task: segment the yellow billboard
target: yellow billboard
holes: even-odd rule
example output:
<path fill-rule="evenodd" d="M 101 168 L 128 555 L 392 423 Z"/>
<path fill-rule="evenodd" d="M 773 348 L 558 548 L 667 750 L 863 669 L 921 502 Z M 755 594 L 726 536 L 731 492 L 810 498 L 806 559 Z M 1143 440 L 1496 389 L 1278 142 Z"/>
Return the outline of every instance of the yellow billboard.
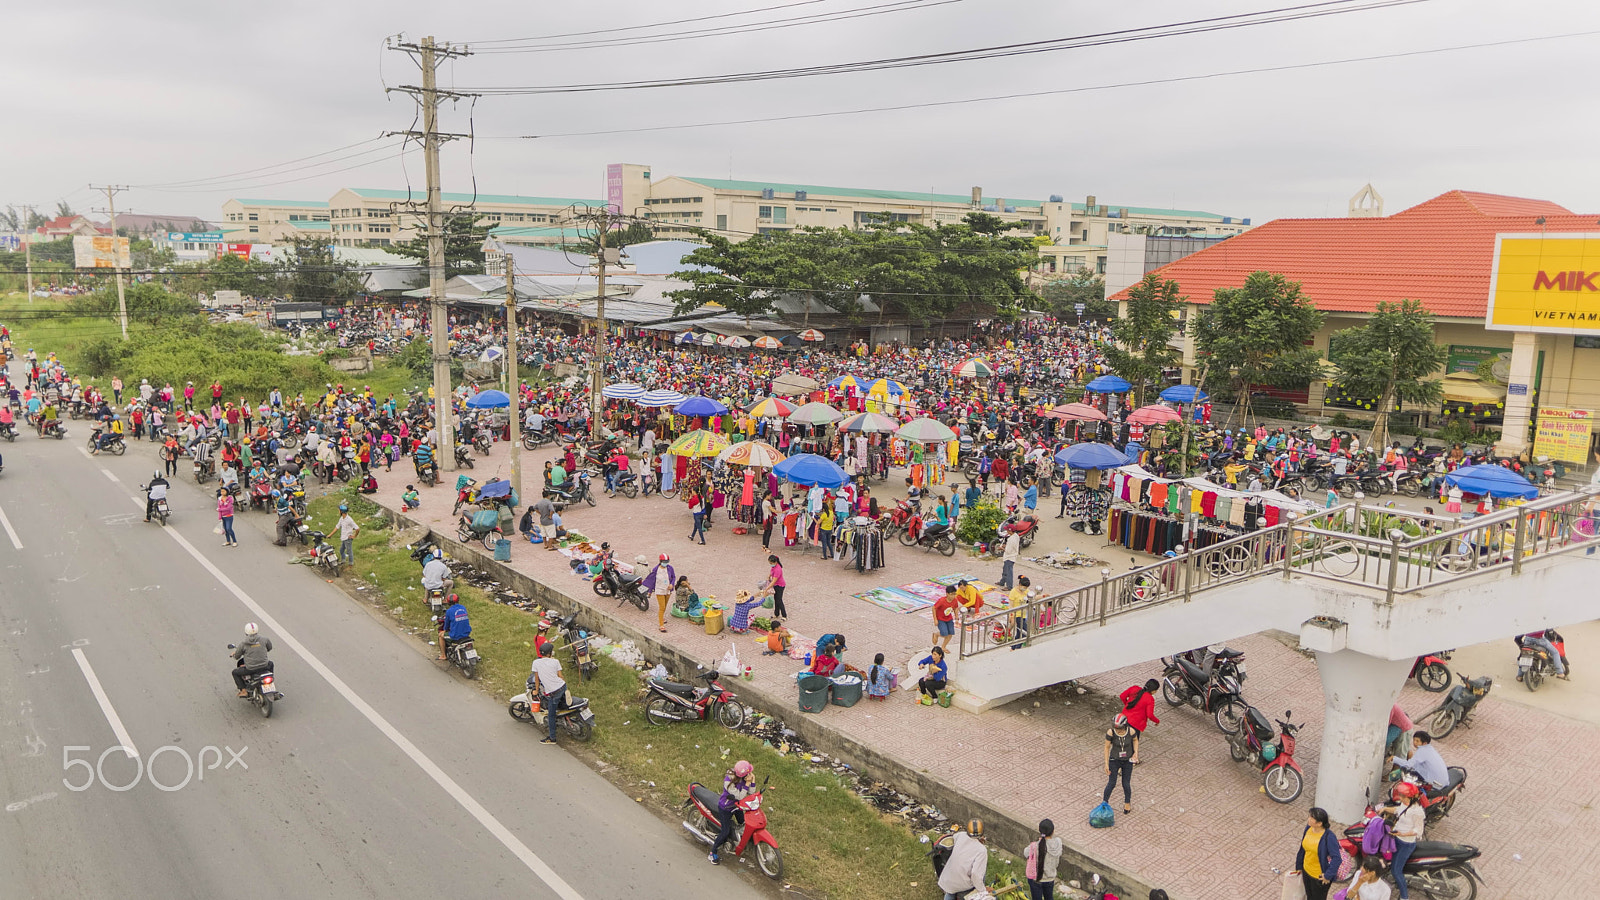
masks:
<path fill-rule="evenodd" d="M 75 268 L 131 268 L 130 245 L 129 238 L 123 237 L 77 235 L 73 237 Z"/>
<path fill-rule="evenodd" d="M 1497 234 L 1486 321 L 1486 329 L 1513 331 L 1583 335 L 1600 334 L 1600 232 L 1593 234 Z"/>
<path fill-rule="evenodd" d="M 1535 436 L 1534 456 L 1538 458 L 1547 456 L 1552 459 L 1587 465 L 1591 440 L 1592 412 L 1584 409 L 1550 408 L 1539 408 Z"/>

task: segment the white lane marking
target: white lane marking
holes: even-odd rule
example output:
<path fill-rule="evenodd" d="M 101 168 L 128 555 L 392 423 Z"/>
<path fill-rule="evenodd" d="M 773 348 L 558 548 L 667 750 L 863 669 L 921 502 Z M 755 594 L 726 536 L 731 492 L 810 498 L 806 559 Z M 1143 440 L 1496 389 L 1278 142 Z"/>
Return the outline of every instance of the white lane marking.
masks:
<path fill-rule="evenodd" d="M 473 797 L 284 628 L 263 608 L 172 527 L 163 530 L 244 605 L 249 609 L 263 626 L 271 630 L 279 640 L 303 659 L 361 714 L 455 800 L 536 876 L 563 900 L 583 900 L 582 896 Z M 144 500 L 135 497 L 131 499 L 142 507 Z"/>
<path fill-rule="evenodd" d="M 107 695 L 81 648 L 74 648 L 70 651 L 75 658 L 112 729 L 119 741 L 123 750 L 131 757 L 139 757 L 138 752 L 118 715 L 112 706 Z"/>
<path fill-rule="evenodd" d="M 108 479 L 114 483 L 120 483 L 120 479 L 110 471 L 104 468 L 99 469 Z"/>
<path fill-rule="evenodd" d="M 77 445 L 76 449 L 86 458 L 92 459 L 93 457 L 84 445 Z"/>
<path fill-rule="evenodd" d="M 13 545 L 15 549 L 19 550 L 23 549 L 23 545 L 18 535 L 2 509 L 0 509 L 0 523 Z"/>

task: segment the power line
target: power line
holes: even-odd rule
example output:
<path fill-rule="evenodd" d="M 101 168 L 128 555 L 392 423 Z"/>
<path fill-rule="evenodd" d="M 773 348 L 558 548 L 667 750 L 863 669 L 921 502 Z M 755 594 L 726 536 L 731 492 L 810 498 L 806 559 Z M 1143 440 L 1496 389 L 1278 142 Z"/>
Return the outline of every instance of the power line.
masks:
<path fill-rule="evenodd" d="M 148 189 L 184 187 L 229 179 L 236 177 L 260 173 L 264 177 L 275 177 L 283 173 L 270 171 L 276 169 L 284 168 L 306 161 L 383 140 L 383 135 L 374 137 L 319 153 L 310 155 L 274 165 L 260 167 L 206 178 L 192 179 L 160 183 L 130 185 L 135 188 Z"/>
<path fill-rule="evenodd" d="M 220 191 L 237 191 L 302 182 L 399 159 L 403 155 L 404 141 L 350 155 L 345 158 L 353 158 L 379 152 L 392 151 L 399 147 L 401 152 L 345 167 L 323 171 L 300 177 L 252 184 L 216 185 L 202 187 L 170 189 L 148 188 L 146 189 L 166 193 L 214 193 Z"/>
<path fill-rule="evenodd" d="M 496 39 L 465 42 L 468 46 L 477 47 L 508 43 L 518 43 L 535 40 L 545 40 L 568 37 L 580 37 L 601 34 L 640 30 L 743 16 L 829 2 L 829 0 L 799 0 L 794 2 L 742 11 L 724 13 L 639 25 L 614 27 L 587 31 L 562 33 L 524 38 Z"/>
<path fill-rule="evenodd" d="M 1287 22 L 1426 3 L 1432 0 L 1324 0 L 1310 4 L 1099 33 L 953 51 L 827 65 L 656 80 L 511 87 L 471 87 L 473 93 L 502 96 L 582 93 L 744 83 L 839 74 L 846 74 L 1001 58 L 1104 46 Z"/>

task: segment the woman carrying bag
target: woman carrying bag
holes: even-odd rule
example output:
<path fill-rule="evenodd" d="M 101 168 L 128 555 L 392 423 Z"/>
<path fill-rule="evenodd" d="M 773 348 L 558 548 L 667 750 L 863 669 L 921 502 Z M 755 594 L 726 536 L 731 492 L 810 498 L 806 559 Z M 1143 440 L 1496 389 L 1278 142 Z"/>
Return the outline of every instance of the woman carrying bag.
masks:
<path fill-rule="evenodd" d="M 1329 816 L 1322 808 L 1314 807 L 1309 810 L 1307 822 L 1296 856 L 1294 870 L 1287 874 L 1292 878 L 1285 886 L 1284 897 L 1303 896 L 1308 900 L 1327 900 L 1332 879 L 1337 876 L 1342 857 L 1342 851 L 1331 829 Z M 1303 894 L 1292 887 L 1295 875 L 1299 878 Z"/>

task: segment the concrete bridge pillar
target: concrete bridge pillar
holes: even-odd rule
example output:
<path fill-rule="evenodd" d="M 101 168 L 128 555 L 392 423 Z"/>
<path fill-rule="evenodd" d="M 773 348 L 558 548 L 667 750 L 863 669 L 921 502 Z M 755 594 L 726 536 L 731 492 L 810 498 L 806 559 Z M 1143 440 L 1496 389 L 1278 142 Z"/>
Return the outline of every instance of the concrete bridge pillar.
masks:
<path fill-rule="evenodd" d="M 1333 652 L 1316 652 L 1325 701 L 1325 712 L 1315 805 L 1323 807 L 1336 822 L 1358 822 L 1369 800 L 1375 799 L 1383 764 L 1389 714 L 1400 693 L 1413 660 L 1384 660 L 1346 649 Z"/>

